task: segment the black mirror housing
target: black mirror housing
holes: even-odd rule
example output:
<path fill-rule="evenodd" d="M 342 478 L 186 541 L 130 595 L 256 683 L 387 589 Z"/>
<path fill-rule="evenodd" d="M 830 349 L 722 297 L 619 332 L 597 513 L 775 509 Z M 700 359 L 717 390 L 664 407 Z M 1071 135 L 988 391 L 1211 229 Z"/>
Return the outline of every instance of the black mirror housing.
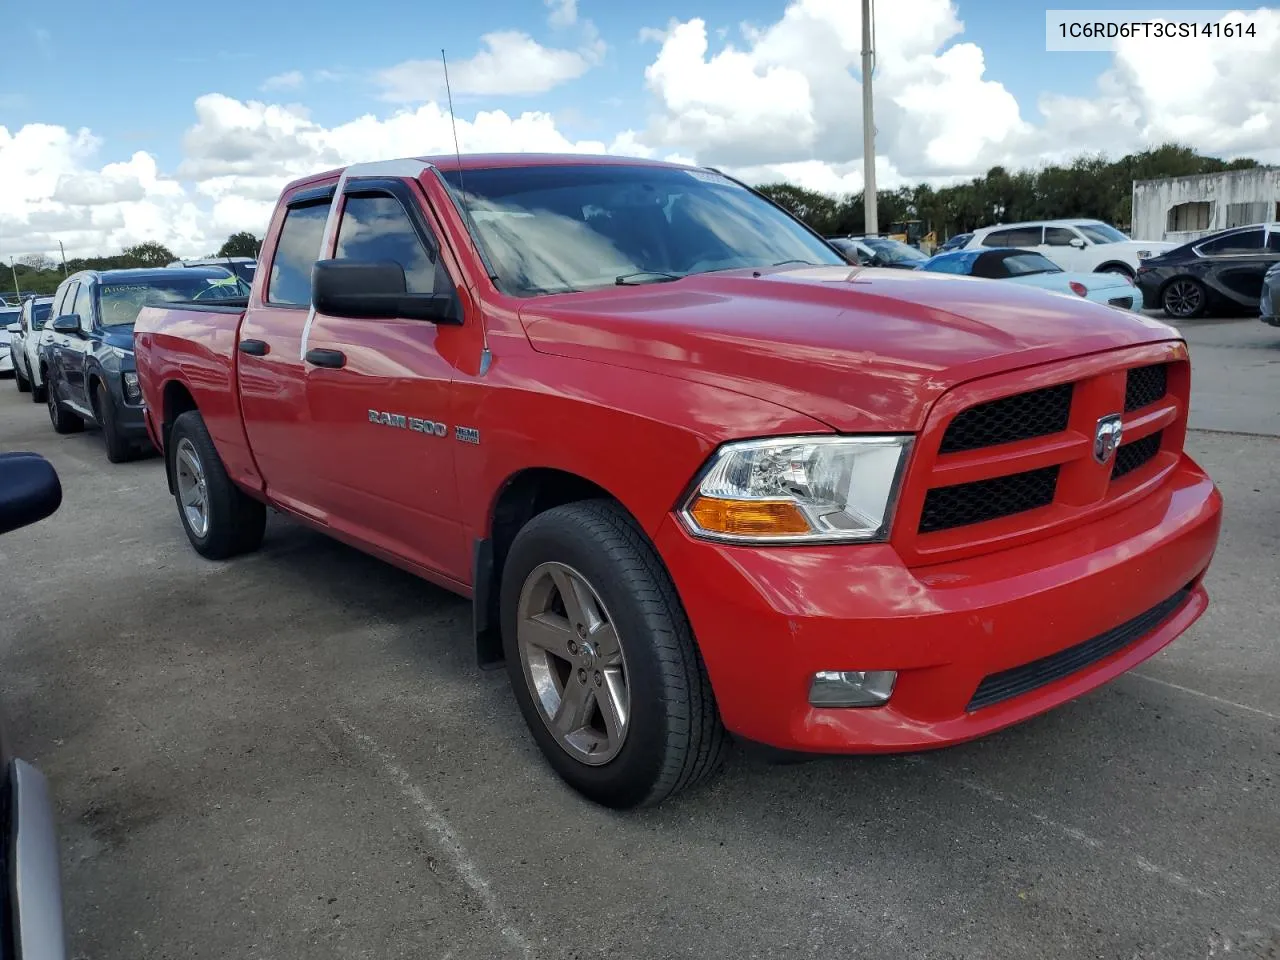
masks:
<path fill-rule="evenodd" d="M 81 320 L 79 314 L 66 314 L 55 318 L 51 325 L 51 329 L 55 332 L 70 334 L 77 334 L 81 332 Z"/>
<path fill-rule="evenodd" d="M 407 293 L 404 269 L 399 263 L 340 260 L 326 260 L 315 263 L 312 275 L 312 304 L 317 312 L 329 316 L 376 319 L 401 318 L 423 320 L 439 324 L 460 324 L 462 319 L 456 296 L 452 294 Z"/>
<path fill-rule="evenodd" d="M 30 452 L 0 453 L 0 535 L 42 520 L 56 512 L 62 502 L 62 490 L 57 472 L 44 457 Z"/>

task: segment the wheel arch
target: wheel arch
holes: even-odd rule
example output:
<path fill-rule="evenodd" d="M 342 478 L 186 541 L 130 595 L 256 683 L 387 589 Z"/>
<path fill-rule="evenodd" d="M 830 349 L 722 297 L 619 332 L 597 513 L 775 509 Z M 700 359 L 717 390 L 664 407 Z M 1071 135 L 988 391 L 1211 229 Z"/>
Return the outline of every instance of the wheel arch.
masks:
<path fill-rule="evenodd" d="M 160 431 L 168 488 L 171 495 L 175 493 L 175 483 L 172 465 L 172 454 L 169 440 L 174 422 L 184 413 L 193 410 L 198 410 L 198 406 L 189 388 L 178 379 L 166 381 L 162 389 L 162 412 Z"/>
<path fill-rule="evenodd" d="M 1093 273 L 1101 273 L 1113 270 L 1121 271 L 1131 279 L 1136 276 L 1136 272 L 1132 266 L 1126 262 L 1118 260 L 1107 260 L 1095 267 Z"/>
<path fill-rule="evenodd" d="M 489 507 L 484 535 L 474 540 L 472 557 L 473 595 L 473 627 L 477 661 L 482 669 L 495 669 L 502 666 L 504 659 L 500 630 L 499 605 L 502 571 L 510 548 L 520 530 L 536 516 L 558 506 L 590 499 L 608 499 L 635 518 L 622 499 L 597 482 L 579 474 L 559 468 L 540 466 L 520 469 L 505 479 L 493 497 Z"/>

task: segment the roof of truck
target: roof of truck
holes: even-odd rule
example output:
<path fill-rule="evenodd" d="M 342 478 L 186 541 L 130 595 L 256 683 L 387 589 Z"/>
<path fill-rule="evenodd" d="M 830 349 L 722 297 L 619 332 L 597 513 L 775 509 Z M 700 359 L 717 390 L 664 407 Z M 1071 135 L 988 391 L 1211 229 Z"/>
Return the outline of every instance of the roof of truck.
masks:
<path fill-rule="evenodd" d="M 434 155 L 404 158 L 430 164 L 445 174 L 461 170 L 503 167 L 571 165 L 578 164 L 605 165 L 639 165 L 683 169 L 701 169 L 695 166 L 658 160 L 600 154 L 550 153 L 487 153 L 483 154 L 456 154 Z M 284 189 L 289 190 L 338 178 L 347 167 L 338 167 L 292 181 Z"/>

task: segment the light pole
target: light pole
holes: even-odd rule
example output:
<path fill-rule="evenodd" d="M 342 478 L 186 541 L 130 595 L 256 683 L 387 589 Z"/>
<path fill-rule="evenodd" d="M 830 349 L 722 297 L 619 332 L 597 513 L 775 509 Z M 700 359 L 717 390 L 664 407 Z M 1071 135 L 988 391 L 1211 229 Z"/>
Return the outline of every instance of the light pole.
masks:
<path fill-rule="evenodd" d="M 63 246 L 63 242 L 60 240 L 58 241 L 61 254 L 63 273 L 64 271 L 64 280 L 67 275 L 67 267 L 65 254 L 65 250 Z"/>
<path fill-rule="evenodd" d="M 875 133 L 873 109 L 872 75 L 874 68 L 874 61 L 872 0 L 862 0 L 862 49 L 861 54 L 862 74 L 863 135 L 864 153 L 864 229 L 867 234 L 878 234 L 878 219 L 875 168 Z"/>
<path fill-rule="evenodd" d="M 15 289 L 15 293 L 20 303 L 21 301 L 21 293 L 16 272 L 16 258 L 11 257 L 11 268 Z"/>

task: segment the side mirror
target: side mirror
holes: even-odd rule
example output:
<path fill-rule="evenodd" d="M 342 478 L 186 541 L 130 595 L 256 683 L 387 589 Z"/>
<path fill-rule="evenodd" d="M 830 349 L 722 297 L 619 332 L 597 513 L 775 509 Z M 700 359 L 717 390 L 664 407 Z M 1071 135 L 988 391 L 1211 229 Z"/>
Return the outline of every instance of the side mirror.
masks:
<path fill-rule="evenodd" d="M 22 328 L 20 323 L 14 323 L 7 326 L 7 331 L 11 334 L 17 334 L 22 332 Z"/>
<path fill-rule="evenodd" d="M 0 535 L 44 519 L 56 512 L 62 501 L 62 490 L 59 478 L 53 466 L 42 456 L 28 452 L 0 453 Z"/>
<path fill-rule="evenodd" d="M 81 333 L 81 317 L 77 314 L 67 314 L 58 317 L 51 323 L 51 329 L 55 332 L 67 334 L 77 334 Z"/>
<path fill-rule="evenodd" d="M 1082 249 L 1086 246 L 1086 242 L 1081 237 L 1072 237 L 1069 242 L 1070 246 L 1077 249 Z"/>
<path fill-rule="evenodd" d="M 394 261 L 376 262 L 341 260 L 326 260 L 315 263 L 312 275 L 312 304 L 318 313 L 332 316 L 354 318 L 402 318 L 423 320 L 439 324 L 461 324 L 462 318 L 456 297 L 452 294 L 407 293 L 403 267 Z"/>

